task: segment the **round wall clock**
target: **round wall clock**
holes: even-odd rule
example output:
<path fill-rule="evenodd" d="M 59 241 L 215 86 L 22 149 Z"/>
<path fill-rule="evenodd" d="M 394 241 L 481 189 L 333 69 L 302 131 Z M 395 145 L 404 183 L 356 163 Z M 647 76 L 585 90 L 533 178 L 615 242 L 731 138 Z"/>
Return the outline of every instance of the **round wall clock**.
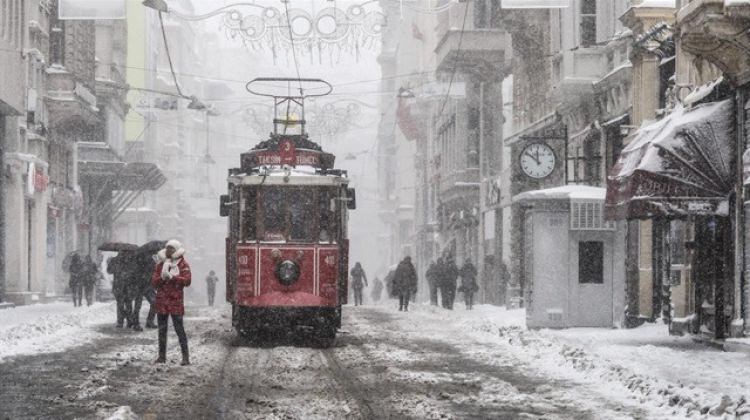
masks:
<path fill-rule="evenodd" d="M 540 179 L 549 176 L 553 171 L 555 167 L 555 154 L 551 147 L 544 143 L 534 143 L 525 147 L 522 152 L 520 158 L 520 165 L 523 173 L 532 178 Z"/>

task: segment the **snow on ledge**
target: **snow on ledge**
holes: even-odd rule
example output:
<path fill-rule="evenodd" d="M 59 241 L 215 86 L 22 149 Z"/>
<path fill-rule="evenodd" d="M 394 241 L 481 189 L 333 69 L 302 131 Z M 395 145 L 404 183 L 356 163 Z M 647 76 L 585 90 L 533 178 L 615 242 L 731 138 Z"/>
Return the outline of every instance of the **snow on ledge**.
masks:
<path fill-rule="evenodd" d="M 539 200 L 561 200 L 565 199 L 574 200 L 588 200 L 605 201 L 606 189 L 604 188 L 580 185 L 568 185 L 564 186 L 540 190 L 527 191 L 514 196 L 512 202 Z"/>
<path fill-rule="evenodd" d="M 640 4 L 635 5 L 632 7 L 639 8 L 676 8 L 676 0 L 642 0 Z"/>

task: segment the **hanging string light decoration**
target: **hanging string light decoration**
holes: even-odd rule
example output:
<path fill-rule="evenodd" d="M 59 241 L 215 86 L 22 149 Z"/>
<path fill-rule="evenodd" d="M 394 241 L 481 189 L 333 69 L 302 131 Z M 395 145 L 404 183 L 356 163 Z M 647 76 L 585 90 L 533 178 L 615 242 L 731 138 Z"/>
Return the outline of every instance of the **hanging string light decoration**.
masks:
<path fill-rule="evenodd" d="M 288 21 L 285 10 L 251 3 L 238 3 L 226 6 L 209 14 L 192 17 L 183 15 L 179 17 L 191 20 L 206 19 L 217 15 L 221 15 L 221 26 L 229 38 L 240 40 L 247 48 L 271 50 L 275 64 L 282 54 L 289 56 L 293 45 L 300 54 L 309 57 L 313 63 L 316 58 L 321 63 L 326 55 L 331 63 L 338 61 L 342 52 L 352 53 L 358 59 L 362 50 L 371 50 L 375 48 L 386 23 L 386 16 L 377 7 L 377 0 L 371 0 L 358 4 L 351 5 L 345 9 L 336 6 L 324 8 L 314 13 L 300 8 L 290 8 Z M 291 26 L 291 40 L 287 21 Z"/>
<path fill-rule="evenodd" d="M 308 101 L 305 108 L 306 130 L 312 137 L 324 137 L 330 139 L 344 133 L 349 130 L 363 127 L 357 124 L 365 108 L 374 108 L 371 104 L 352 98 L 347 98 L 331 101 L 322 102 L 314 101 Z M 269 132 L 273 126 L 269 123 L 268 117 L 273 111 L 272 107 L 262 104 L 255 104 L 244 109 L 243 121 L 258 135 L 263 135 Z"/>
<path fill-rule="evenodd" d="M 309 122 L 308 127 L 308 131 L 313 135 L 334 138 L 343 133 L 351 129 L 362 128 L 358 123 L 364 108 L 374 108 L 372 105 L 356 99 L 348 98 L 322 103 L 313 103 L 306 112 L 306 118 Z"/>

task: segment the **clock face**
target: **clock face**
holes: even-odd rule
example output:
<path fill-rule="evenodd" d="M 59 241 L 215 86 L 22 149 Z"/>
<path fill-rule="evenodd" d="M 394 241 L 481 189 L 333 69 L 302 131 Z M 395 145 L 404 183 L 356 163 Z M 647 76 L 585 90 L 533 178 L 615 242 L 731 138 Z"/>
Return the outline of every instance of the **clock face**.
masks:
<path fill-rule="evenodd" d="M 547 177 L 552 173 L 555 167 L 555 155 L 553 151 L 547 144 L 541 143 L 535 143 L 527 146 L 523 151 L 520 158 L 520 165 L 522 170 L 527 176 L 538 179 Z"/>

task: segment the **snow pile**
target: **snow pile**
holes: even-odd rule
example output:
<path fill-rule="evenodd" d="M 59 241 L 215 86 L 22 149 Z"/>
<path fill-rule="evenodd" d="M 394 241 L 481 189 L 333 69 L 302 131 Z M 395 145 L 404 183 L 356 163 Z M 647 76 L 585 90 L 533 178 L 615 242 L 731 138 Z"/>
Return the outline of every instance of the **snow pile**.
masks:
<path fill-rule="evenodd" d="M 8 357 L 22 354 L 58 352 L 70 347 L 87 342 L 102 335 L 89 327 L 107 320 L 115 321 L 115 307 L 113 303 L 97 303 L 91 306 L 74 308 L 71 303 L 53 303 L 24 306 L 2 311 L 0 321 L 0 361 Z"/>
<path fill-rule="evenodd" d="M 745 355 L 724 353 L 696 344 L 686 337 L 669 337 L 665 325 L 652 325 L 632 330 L 578 329 L 555 331 L 544 330 L 530 331 L 526 329 L 518 312 L 498 309 L 495 317 L 484 314 L 468 320 L 466 314 L 459 315 L 462 326 L 480 333 L 496 335 L 520 360 L 551 375 L 557 379 L 571 379 L 596 385 L 602 393 L 615 400 L 631 400 L 676 418 L 699 417 L 708 414 L 714 416 L 737 416 L 750 415 L 750 405 L 745 396 L 747 384 L 743 382 L 750 374 Z"/>
<path fill-rule="evenodd" d="M 106 417 L 106 420 L 138 420 L 141 418 L 135 414 L 129 406 L 123 406 L 118 408 L 110 415 Z"/>

